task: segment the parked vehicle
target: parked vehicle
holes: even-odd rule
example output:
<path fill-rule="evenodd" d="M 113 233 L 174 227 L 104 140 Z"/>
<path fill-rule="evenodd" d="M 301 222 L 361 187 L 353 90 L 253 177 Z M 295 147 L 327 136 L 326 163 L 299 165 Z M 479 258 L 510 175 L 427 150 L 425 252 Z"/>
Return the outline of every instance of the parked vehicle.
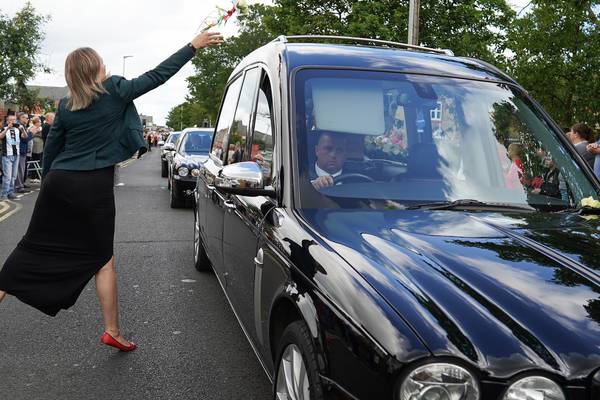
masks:
<path fill-rule="evenodd" d="M 167 138 L 162 146 L 161 151 L 161 177 L 168 177 L 168 164 L 167 155 L 172 155 L 175 151 L 176 142 L 181 133 L 182 132 L 172 132 Z"/>
<path fill-rule="evenodd" d="M 452 56 L 443 51 L 367 39 L 335 38 L 350 45 L 306 42 L 331 40 L 321 37 L 283 37 L 249 54 L 233 71 L 226 87 L 209 158 L 199 169 L 194 218 L 195 267 L 199 270 L 213 269 L 242 328 L 274 387 L 274 399 L 461 400 L 600 399 L 600 221 L 591 201 L 599 198 L 600 184 L 559 128 L 512 78 L 482 61 Z"/>
<path fill-rule="evenodd" d="M 166 156 L 168 164 L 168 188 L 170 191 L 170 207 L 175 208 L 184 207 L 194 201 L 193 193 L 196 183 L 196 179 L 199 173 L 199 169 L 203 162 L 206 161 L 212 140 L 213 128 L 188 128 L 183 130 L 176 143 L 175 151 L 171 154 Z"/>

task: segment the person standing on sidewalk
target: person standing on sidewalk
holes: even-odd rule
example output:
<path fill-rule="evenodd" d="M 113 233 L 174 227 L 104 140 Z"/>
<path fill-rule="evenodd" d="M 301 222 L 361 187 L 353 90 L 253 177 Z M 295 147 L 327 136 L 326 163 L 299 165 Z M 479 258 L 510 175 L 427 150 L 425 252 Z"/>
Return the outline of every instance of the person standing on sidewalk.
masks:
<path fill-rule="evenodd" d="M 113 248 L 115 222 L 114 165 L 130 158 L 137 151 L 143 153 L 146 149 L 141 122 L 133 100 L 165 83 L 193 58 L 198 49 L 222 43 L 223 39 L 219 33 L 203 32 L 155 68 L 132 80 L 117 76 L 108 76 L 102 58 L 92 48 L 81 48 L 69 53 L 65 63 L 65 76 L 70 95 L 60 101 L 55 119 L 45 145 L 41 188 L 27 232 L 8 258 L 0 272 L 0 301 L 9 294 L 51 316 L 74 305 L 87 283 L 94 277 L 104 320 L 104 332 L 100 338 L 102 343 L 124 351 L 133 351 L 137 346 L 123 337 L 119 327 L 118 300 Z"/>
<path fill-rule="evenodd" d="M 0 194 L 0 199 L 15 199 L 14 186 L 18 171 L 18 164 L 20 145 L 21 139 L 26 140 L 26 134 L 18 125 L 16 116 L 10 115 L 7 119 L 7 125 L 0 133 L 0 151 L 2 158 L 2 167 L 3 173 L 2 186 L 2 190 Z"/>
<path fill-rule="evenodd" d="M 26 175 L 27 157 L 29 150 L 29 143 L 33 138 L 33 134 L 28 130 L 29 118 L 28 113 L 20 112 L 17 116 L 20 126 L 19 128 L 25 136 L 21 138 L 20 143 L 18 163 L 18 173 L 15 182 L 14 188 L 16 193 L 26 193 L 28 187 L 25 183 L 27 177 Z"/>
<path fill-rule="evenodd" d="M 44 142 L 44 144 L 50 131 L 50 129 L 54 121 L 55 115 L 56 114 L 51 112 L 44 115 L 44 122 L 42 126 L 42 138 Z"/>
<path fill-rule="evenodd" d="M 43 151 L 44 142 L 43 137 L 43 128 L 39 117 L 33 117 L 32 120 L 32 126 L 30 130 L 33 136 L 31 144 L 32 150 L 32 161 L 40 161 L 42 157 Z"/>

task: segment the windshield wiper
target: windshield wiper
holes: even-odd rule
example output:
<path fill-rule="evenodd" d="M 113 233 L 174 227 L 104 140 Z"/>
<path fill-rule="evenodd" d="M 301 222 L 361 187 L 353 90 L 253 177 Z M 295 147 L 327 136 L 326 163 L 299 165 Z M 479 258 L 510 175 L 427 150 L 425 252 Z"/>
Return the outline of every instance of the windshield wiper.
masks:
<path fill-rule="evenodd" d="M 501 203 L 489 203 L 471 199 L 457 199 L 459 200 L 431 203 L 425 203 L 413 205 L 406 208 L 408 210 L 420 209 L 437 210 L 449 210 L 469 208 L 486 209 L 492 208 L 493 209 L 507 209 L 525 211 L 536 211 L 534 207 L 529 206 Z"/>

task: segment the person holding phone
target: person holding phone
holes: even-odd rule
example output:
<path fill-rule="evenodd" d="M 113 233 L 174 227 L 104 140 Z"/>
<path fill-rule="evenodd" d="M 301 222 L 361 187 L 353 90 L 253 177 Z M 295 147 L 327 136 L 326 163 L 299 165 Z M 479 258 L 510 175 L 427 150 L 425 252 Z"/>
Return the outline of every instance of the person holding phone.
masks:
<path fill-rule="evenodd" d="M 133 100 L 163 84 L 195 56 L 197 50 L 223 42 L 223 37 L 217 32 L 203 32 L 155 68 L 134 79 L 108 75 L 102 59 L 97 52 L 88 47 L 76 49 L 68 55 L 65 64 L 65 76 L 70 95 L 60 101 L 53 124 L 46 140 L 43 158 L 42 185 L 27 232 L 8 258 L 0 272 L 0 302 L 7 293 L 51 316 L 73 305 L 90 279 L 94 276 L 104 321 L 104 330 L 100 342 L 123 351 L 133 351 L 137 345 L 125 339 L 121 333 L 118 312 L 118 301 L 113 249 L 115 221 L 114 165 L 130 158 L 137 151 L 143 153 L 146 149 L 142 126 Z"/>

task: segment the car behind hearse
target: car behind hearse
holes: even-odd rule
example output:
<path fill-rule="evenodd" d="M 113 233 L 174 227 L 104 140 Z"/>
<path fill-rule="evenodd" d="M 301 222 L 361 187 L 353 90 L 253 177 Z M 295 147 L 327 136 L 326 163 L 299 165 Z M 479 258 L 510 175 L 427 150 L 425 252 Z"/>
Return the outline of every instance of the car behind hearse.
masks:
<path fill-rule="evenodd" d="M 213 270 L 244 332 L 273 386 L 273 399 L 508 400 L 600 400 L 600 224 L 596 210 L 581 201 L 599 198 L 600 183 L 550 117 L 514 80 L 492 66 L 478 60 L 456 57 L 447 51 L 367 39 L 312 36 L 281 37 L 249 54 L 232 72 L 225 91 L 208 159 L 199 166 L 194 215 L 194 264 L 199 271 Z"/>
<path fill-rule="evenodd" d="M 213 128 L 186 128 L 181 133 L 177 139 L 173 151 L 168 152 L 164 155 L 167 161 L 167 174 L 168 180 L 167 187 L 170 192 L 170 204 L 171 208 L 181 208 L 195 201 L 193 195 L 200 166 L 207 160 L 210 147 L 212 140 Z"/>

